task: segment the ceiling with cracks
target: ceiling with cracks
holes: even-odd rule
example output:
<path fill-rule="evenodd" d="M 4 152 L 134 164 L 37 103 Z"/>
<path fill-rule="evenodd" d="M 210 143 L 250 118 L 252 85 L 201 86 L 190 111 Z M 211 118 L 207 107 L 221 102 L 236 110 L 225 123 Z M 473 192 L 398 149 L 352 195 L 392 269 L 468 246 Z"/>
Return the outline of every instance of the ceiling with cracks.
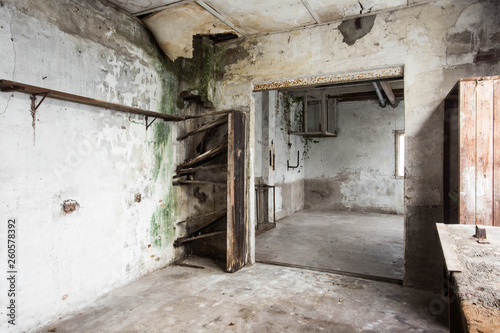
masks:
<path fill-rule="evenodd" d="M 192 58 L 192 35 L 220 35 L 229 38 L 239 38 L 286 31 L 304 27 L 345 20 L 378 13 L 422 4 L 430 2 L 429 0 L 282 0 L 234 0 L 228 1 L 221 0 L 107 0 L 133 15 L 141 18 L 153 33 L 164 51 L 171 60 L 181 57 Z"/>

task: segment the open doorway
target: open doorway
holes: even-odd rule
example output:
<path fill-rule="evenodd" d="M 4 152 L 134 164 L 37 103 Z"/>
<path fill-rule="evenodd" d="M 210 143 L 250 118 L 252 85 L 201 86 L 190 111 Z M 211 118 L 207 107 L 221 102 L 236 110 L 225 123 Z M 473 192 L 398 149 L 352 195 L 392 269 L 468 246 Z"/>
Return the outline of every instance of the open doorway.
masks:
<path fill-rule="evenodd" d="M 303 267 L 400 282 L 403 278 L 404 226 L 404 90 L 402 77 L 382 80 L 254 92 L 255 108 L 255 173 L 257 213 L 256 261 Z"/>

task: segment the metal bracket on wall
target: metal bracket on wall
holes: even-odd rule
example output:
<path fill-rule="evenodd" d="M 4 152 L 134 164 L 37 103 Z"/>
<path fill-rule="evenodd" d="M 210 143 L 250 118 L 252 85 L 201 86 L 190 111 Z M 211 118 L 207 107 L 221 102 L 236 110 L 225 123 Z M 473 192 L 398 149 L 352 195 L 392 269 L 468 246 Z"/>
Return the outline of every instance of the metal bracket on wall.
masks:
<path fill-rule="evenodd" d="M 148 118 L 150 117 L 146 116 L 145 118 L 146 124 L 146 131 L 148 130 L 150 126 L 154 123 L 157 118 L 155 117 L 149 124 L 148 122 Z"/>
<path fill-rule="evenodd" d="M 292 166 L 289 164 L 289 160 L 287 160 L 287 172 L 290 169 L 295 169 L 299 167 L 300 161 L 300 153 L 301 152 L 297 151 L 297 164 L 296 166 Z"/>
<path fill-rule="evenodd" d="M 37 110 L 43 102 L 49 93 L 50 92 L 46 92 L 44 93 L 31 94 L 30 96 L 31 102 L 31 110 L 30 110 L 32 117 L 32 126 L 34 131 L 33 135 L 33 144 L 35 147 L 36 137 L 36 129 L 35 131 L 36 125 L 36 112 Z M 38 105 L 36 100 L 38 95 L 43 96 L 42 99 L 38 103 Z"/>
<path fill-rule="evenodd" d="M 30 95 L 31 102 L 32 101 L 31 105 L 31 109 L 32 113 L 35 113 L 37 109 L 38 109 L 48 95 L 50 93 L 48 92 L 45 93 L 33 94 Z M 36 99 L 38 95 L 43 96 L 43 97 L 37 105 L 36 103 Z"/>

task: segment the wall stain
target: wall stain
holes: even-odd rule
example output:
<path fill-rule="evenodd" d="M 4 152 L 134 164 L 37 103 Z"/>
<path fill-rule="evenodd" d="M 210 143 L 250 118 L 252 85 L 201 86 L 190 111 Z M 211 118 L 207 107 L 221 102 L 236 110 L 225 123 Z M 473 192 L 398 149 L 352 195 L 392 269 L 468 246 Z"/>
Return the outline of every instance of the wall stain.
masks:
<path fill-rule="evenodd" d="M 337 27 L 343 36 L 343 41 L 350 46 L 354 45 L 357 40 L 363 37 L 369 33 L 372 29 L 375 21 L 376 15 L 372 15 L 363 17 L 344 21 Z"/>
<path fill-rule="evenodd" d="M 162 202 L 163 202 L 155 211 L 151 219 L 150 228 L 150 244 L 157 248 L 162 248 L 168 246 L 172 244 L 175 236 L 175 230 L 174 223 L 176 214 L 175 211 L 175 195 L 167 194 Z"/>

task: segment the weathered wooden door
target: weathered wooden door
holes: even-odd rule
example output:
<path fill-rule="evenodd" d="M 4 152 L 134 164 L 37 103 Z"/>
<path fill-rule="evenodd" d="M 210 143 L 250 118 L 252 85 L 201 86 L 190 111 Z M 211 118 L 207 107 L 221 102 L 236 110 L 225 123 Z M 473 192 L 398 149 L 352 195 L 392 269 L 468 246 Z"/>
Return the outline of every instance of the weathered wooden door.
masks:
<path fill-rule="evenodd" d="M 492 226 L 500 226 L 500 76 L 462 79 L 458 82 L 459 108 L 459 116 L 457 120 L 459 124 L 459 220 L 461 224 L 476 224 Z"/>
<path fill-rule="evenodd" d="M 246 114 L 238 111 L 233 111 L 229 116 L 228 150 L 227 205 L 227 253 L 226 270 L 229 272 L 234 272 L 238 270 L 247 263 L 248 253 L 248 225 L 246 209 L 247 209 L 247 193 L 248 189 L 247 178 L 247 159 L 248 149 L 247 144 L 248 140 Z"/>

